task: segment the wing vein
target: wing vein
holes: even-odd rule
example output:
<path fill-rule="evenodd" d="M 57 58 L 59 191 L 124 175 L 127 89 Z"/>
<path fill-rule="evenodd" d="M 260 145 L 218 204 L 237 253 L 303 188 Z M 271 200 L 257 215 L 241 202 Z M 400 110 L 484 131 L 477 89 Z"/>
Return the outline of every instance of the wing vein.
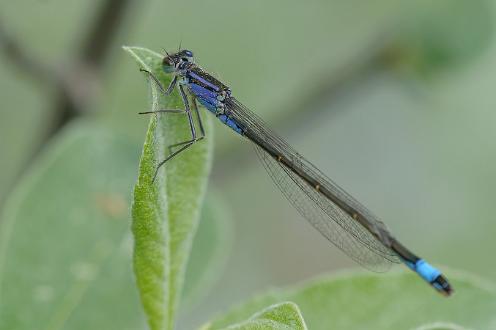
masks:
<path fill-rule="evenodd" d="M 226 100 L 228 115 L 245 128 L 245 135 L 256 144 L 255 150 L 264 167 L 278 188 L 288 200 L 306 220 L 310 222 L 318 231 L 332 243 L 357 262 L 366 268 L 379 272 L 388 270 L 391 264 L 400 262 L 398 257 L 387 245 L 391 236 L 385 225 L 368 210 L 320 171 L 311 163 L 298 153 L 286 142 L 267 127 L 261 119 L 233 98 Z M 367 219 L 367 228 L 355 220 L 334 202 L 328 198 L 303 178 L 297 172 L 304 172 L 321 186 L 362 215 Z M 299 168 L 296 172 L 275 157 L 280 156 L 290 161 L 293 168 Z"/>

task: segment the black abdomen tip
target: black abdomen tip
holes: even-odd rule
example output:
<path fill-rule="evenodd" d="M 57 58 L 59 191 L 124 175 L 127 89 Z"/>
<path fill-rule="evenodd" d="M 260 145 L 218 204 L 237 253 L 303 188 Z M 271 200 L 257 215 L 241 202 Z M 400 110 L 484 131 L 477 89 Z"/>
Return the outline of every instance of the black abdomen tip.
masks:
<path fill-rule="evenodd" d="M 447 279 L 442 275 L 439 275 L 431 284 L 441 293 L 446 296 L 450 296 L 454 291 Z"/>

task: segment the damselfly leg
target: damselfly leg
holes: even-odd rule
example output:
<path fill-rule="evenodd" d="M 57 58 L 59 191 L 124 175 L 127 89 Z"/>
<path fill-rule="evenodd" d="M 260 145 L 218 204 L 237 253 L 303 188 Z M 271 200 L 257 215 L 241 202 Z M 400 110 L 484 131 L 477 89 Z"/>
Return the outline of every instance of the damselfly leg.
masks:
<path fill-rule="evenodd" d="M 143 72 L 147 74 L 155 83 L 162 93 L 166 96 L 168 96 L 173 90 L 177 83 L 177 76 L 174 76 L 171 82 L 167 88 L 165 90 L 162 84 L 154 74 L 147 70 L 142 68 L 140 68 L 140 72 Z"/>
<path fill-rule="evenodd" d="M 183 114 L 187 114 L 191 135 L 191 139 L 177 143 L 168 146 L 169 154 L 165 159 L 159 162 L 156 169 L 153 178 L 154 182 L 159 170 L 165 163 L 190 147 L 196 142 L 202 140 L 205 136 L 204 127 L 198 109 L 196 102 L 193 99 L 193 106 L 200 130 L 200 134 L 198 137 L 191 109 L 188 99 L 188 97 L 182 85 L 178 85 L 180 94 L 185 108 L 183 109 L 165 109 L 143 112 L 139 114 L 168 113 Z M 151 81 L 156 84 L 156 85 L 164 96 L 168 96 L 177 84 L 177 77 L 174 77 L 166 90 L 159 80 L 149 71 L 141 68 L 140 71 L 147 73 Z M 179 149 L 175 151 L 172 149 L 179 147 Z"/>

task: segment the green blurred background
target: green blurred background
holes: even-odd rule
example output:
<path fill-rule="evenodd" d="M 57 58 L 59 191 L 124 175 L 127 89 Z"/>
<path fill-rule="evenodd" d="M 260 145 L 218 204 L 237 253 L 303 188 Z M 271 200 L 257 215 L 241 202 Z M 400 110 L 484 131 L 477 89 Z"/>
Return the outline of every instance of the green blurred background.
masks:
<path fill-rule="evenodd" d="M 496 153 L 496 97 L 496 53 L 494 29 L 495 4 L 490 1 L 341 1 L 337 0 L 285 1 L 122 1 L 28 0 L 0 2 L 0 46 L 4 56 L 0 56 L 0 200 L 5 204 L 18 184 L 51 142 L 45 137 L 59 135 L 61 85 L 69 85 L 78 106 L 70 121 L 84 120 L 104 127 L 113 136 L 129 140 L 134 149 L 126 166 L 136 168 L 148 120 L 136 114 L 148 108 L 148 86 L 131 58 L 122 51 L 121 45 L 143 46 L 157 51 L 177 49 L 179 44 L 194 51 L 198 63 L 230 86 L 235 96 L 254 111 L 329 176 L 382 218 L 403 243 L 434 263 L 465 270 L 493 280 L 496 275 L 496 262 L 493 257 L 496 223 L 493 218 Z M 215 157 L 209 191 L 220 199 L 227 215 L 225 235 L 231 235 L 224 247 L 227 262 L 217 269 L 219 279 L 209 294 L 178 320 L 182 328 L 188 328 L 267 287 L 288 285 L 326 272 L 359 267 L 331 245 L 299 216 L 272 184 L 250 146 L 220 124 L 215 124 Z M 110 13 L 124 12 L 119 20 L 107 16 L 99 28 L 115 27 L 115 32 L 103 46 L 90 39 L 87 48 L 102 51 L 95 61 L 81 62 L 81 49 L 104 6 L 115 6 Z M 12 40 L 31 61 L 48 66 L 48 74 L 37 75 L 11 50 Z M 126 183 L 125 203 L 129 206 L 133 180 Z M 62 82 L 51 83 L 49 75 L 63 76 Z M 59 172 L 58 180 L 63 182 L 68 173 Z"/>

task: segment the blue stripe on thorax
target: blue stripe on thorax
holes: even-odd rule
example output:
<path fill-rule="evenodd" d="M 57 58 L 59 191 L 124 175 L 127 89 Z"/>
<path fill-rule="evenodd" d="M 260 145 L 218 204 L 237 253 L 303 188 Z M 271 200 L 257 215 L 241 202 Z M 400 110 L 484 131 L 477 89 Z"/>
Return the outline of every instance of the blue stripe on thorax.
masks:
<path fill-rule="evenodd" d="M 211 88 L 215 91 L 220 91 L 220 88 L 214 84 L 213 84 L 204 78 L 197 74 L 191 71 L 188 71 L 187 74 L 190 77 L 207 86 Z"/>

